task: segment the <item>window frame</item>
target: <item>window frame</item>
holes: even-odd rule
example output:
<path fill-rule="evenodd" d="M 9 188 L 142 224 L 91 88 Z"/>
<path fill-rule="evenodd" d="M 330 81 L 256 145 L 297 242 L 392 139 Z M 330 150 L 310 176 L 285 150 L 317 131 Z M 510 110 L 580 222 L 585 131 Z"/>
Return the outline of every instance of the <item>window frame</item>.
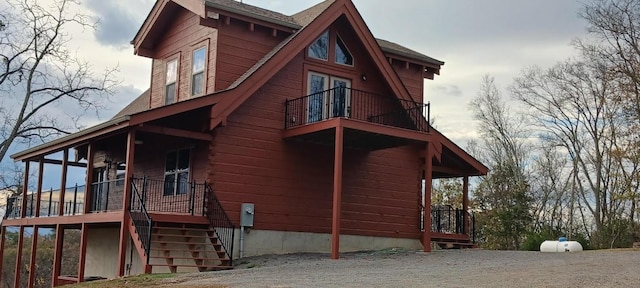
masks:
<path fill-rule="evenodd" d="M 329 62 L 329 60 L 331 57 L 331 31 L 328 29 L 324 31 L 307 47 L 307 53 L 306 53 L 308 58 L 316 60 L 325 62 Z M 312 49 L 310 48 L 314 45 L 322 38 L 325 36 L 326 34 L 327 40 L 326 55 L 326 59 L 316 57 L 311 54 Z"/>
<path fill-rule="evenodd" d="M 355 57 L 353 53 L 350 50 L 348 46 L 344 40 L 342 40 L 342 39 L 338 33 L 335 33 L 334 49 L 334 63 L 340 65 L 348 67 L 355 67 Z M 339 48 L 338 41 L 342 42 L 346 51 L 351 57 L 351 64 L 339 63 L 338 60 L 337 49 Z"/>
<path fill-rule="evenodd" d="M 173 104 L 178 102 L 178 92 L 179 94 L 178 88 L 179 80 L 180 62 L 179 56 L 174 56 L 166 60 L 164 78 L 165 82 L 164 87 L 164 105 L 168 105 Z M 175 79 L 173 82 L 169 82 L 169 68 L 170 64 L 175 62 Z M 168 101 L 168 89 L 170 85 L 174 85 L 174 96 L 172 102 Z"/>
<path fill-rule="evenodd" d="M 191 179 L 191 171 L 193 154 L 192 152 L 193 148 L 182 148 L 180 149 L 170 150 L 165 153 L 163 179 L 164 185 L 163 192 L 162 196 L 178 196 L 187 195 L 190 191 L 185 191 L 184 193 L 180 193 L 180 190 L 178 186 L 181 182 L 179 176 L 182 172 L 187 174 L 187 183 L 189 183 Z M 178 169 L 180 161 L 179 155 L 185 150 L 188 151 L 188 164 L 187 168 L 183 169 Z M 175 169 L 168 170 L 168 157 L 170 153 L 175 153 L 176 165 Z M 168 183 L 165 178 L 169 175 L 173 175 L 174 181 L 170 191 L 173 193 L 167 193 Z"/>
<path fill-rule="evenodd" d="M 207 72 L 209 53 L 208 45 L 199 45 L 194 48 L 191 53 L 191 67 L 190 72 L 191 70 L 190 85 L 190 97 L 195 97 L 205 95 L 207 92 Z M 195 53 L 201 50 L 204 50 L 204 56 L 202 70 L 200 71 L 194 71 L 195 67 Z M 195 83 L 195 76 L 202 73 L 202 91 L 199 93 L 194 93 Z"/>

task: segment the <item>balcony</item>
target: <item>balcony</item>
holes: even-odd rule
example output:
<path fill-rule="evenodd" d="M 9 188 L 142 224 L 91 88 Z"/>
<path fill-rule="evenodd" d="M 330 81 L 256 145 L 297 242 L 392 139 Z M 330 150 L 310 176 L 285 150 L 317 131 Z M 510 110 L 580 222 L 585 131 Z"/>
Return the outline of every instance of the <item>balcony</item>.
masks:
<path fill-rule="evenodd" d="M 340 119 L 350 124 L 345 127 L 345 147 L 357 149 L 374 150 L 406 145 L 418 140 L 423 140 L 424 134 L 429 133 L 430 104 L 399 99 L 394 96 L 384 95 L 343 87 L 338 87 L 285 102 L 285 138 L 321 144 L 332 145 L 334 132 L 331 120 Z"/>
<path fill-rule="evenodd" d="M 409 101 L 349 88 L 339 87 L 291 100 L 287 100 L 285 104 L 285 129 L 314 123 L 333 118 L 341 117 L 389 126 L 423 132 L 429 132 L 430 104 Z"/>

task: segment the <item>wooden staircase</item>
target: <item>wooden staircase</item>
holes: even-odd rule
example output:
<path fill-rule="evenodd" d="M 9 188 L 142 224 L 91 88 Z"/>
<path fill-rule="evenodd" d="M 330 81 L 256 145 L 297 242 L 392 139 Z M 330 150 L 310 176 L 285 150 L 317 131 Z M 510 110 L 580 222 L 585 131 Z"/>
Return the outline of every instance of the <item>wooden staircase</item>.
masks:
<path fill-rule="evenodd" d="M 475 243 L 473 243 L 469 236 L 464 234 L 437 233 L 433 232 L 431 237 L 431 241 L 436 243 L 440 248 L 445 249 L 477 249 L 478 245 Z"/>
<path fill-rule="evenodd" d="M 196 268 L 199 272 L 232 269 L 231 261 L 228 257 L 213 228 L 205 225 L 179 223 L 158 223 L 154 222 L 151 235 L 151 242 L 149 254 L 149 266 L 154 267 L 167 267 L 170 273 L 194 271 Z"/>

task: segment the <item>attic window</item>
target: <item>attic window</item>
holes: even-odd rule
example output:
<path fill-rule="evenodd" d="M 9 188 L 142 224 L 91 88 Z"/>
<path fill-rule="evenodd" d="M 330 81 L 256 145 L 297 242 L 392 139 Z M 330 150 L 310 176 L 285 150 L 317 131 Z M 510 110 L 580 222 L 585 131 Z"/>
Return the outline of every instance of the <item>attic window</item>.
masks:
<path fill-rule="evenodd" d="M 308 50 L 308 56 L 314 58 L 327 61 L 329 57 L 329 32 L 325 31 L 319 38 L 315 40 L 313 44 L 311 44 Z"/>
<path fill-rule="evenodd" d="M 352 55 L 345 44 L 339 36 L 336 37 L 335 56 L 335 63 L 349 66 L 353 66 L 353 57 Z"/>

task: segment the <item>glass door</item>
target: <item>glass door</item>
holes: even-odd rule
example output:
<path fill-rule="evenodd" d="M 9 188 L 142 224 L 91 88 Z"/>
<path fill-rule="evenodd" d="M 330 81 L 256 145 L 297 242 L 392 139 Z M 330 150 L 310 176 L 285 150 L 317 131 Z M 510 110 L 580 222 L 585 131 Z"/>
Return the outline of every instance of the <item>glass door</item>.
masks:
<path fill-rule="evenodd" d="M 327 101 L 326 92 L 328 89 L 329 83 L 329 79 L 328 75 L 313 72 L 309 72 L 308 81 L 308 88 L 307 119 L 307 123 L 311 123 L 319 121 L 326 119 L 327 114 L 326 113 L 325 104 Z"/>
<path fill-rule="evenodd" d="M 332 93 L 331 97 L 330 114 L 333 117 L 350 117 L 350 107 L 351 101 L 350 96 L 351 80 L 335 77 L 331 77 L 332 83 L 331 82 Z"/>

